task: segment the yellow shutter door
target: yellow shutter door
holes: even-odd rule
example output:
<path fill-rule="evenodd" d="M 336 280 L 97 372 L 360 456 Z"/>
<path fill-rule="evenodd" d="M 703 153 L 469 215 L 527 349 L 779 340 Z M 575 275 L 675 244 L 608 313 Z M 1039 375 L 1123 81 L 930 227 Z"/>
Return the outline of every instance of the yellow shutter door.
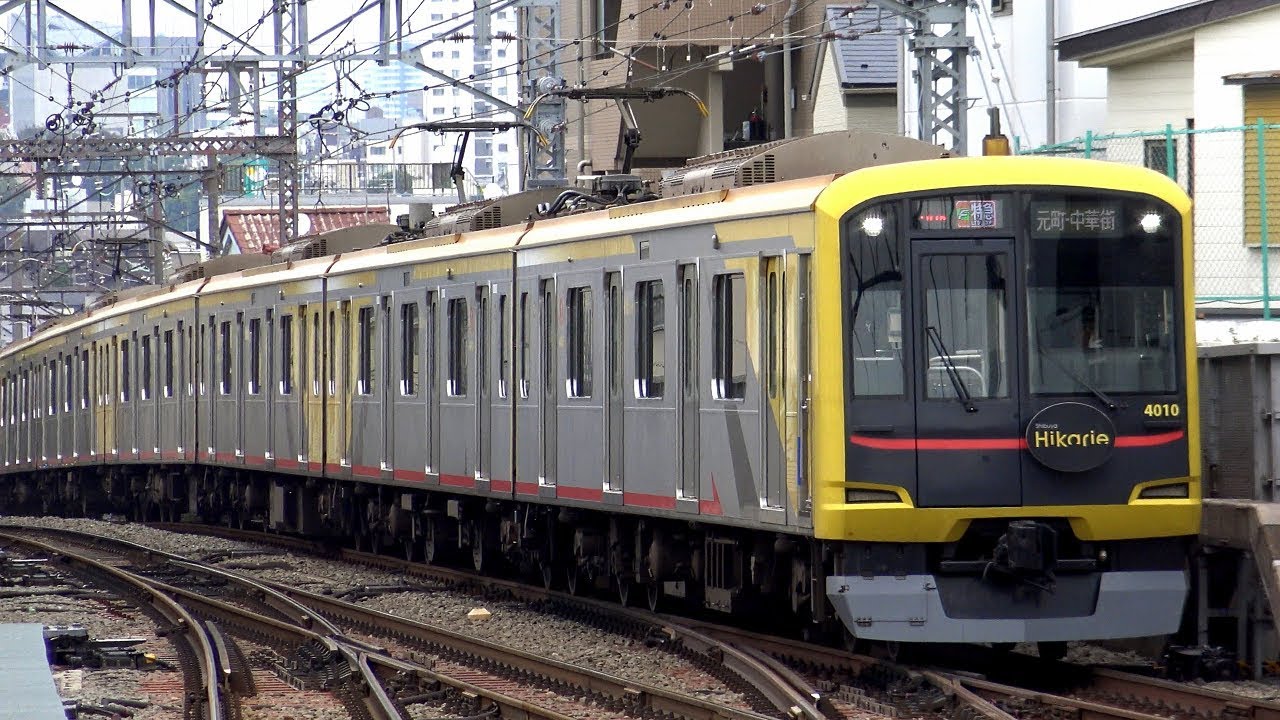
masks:
<path fill-rule="evenodd" d="M 1249 127 L 1244 134 L 1244 160 L 1243 199 L 1245 227 L 1245 244 L 1257 247 L 1261 242 L 1261 204 L 1258 165 L 1259 144 L 1256 129 Z M 1280 130 L 1265 130 L 1264 138 L 1266 174 L 1268 241 L 1269 246 L 1280 246 Z M 1244 87 L 1244 120 L 1247 126 L 1255 126 L 1260 117 L 1268 125 L 1280 123 L 1280 86 L 1259 85 Z"/>

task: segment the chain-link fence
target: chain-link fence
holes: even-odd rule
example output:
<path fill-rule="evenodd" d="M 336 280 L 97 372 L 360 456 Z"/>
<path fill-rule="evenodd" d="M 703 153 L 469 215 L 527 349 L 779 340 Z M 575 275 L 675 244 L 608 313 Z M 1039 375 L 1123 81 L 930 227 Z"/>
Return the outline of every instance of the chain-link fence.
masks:
<path fill-rule="evenodd" d="M 1259 121 L 1254 125 L 1225 128 L 1200 129 L 1167 127 L 1157 130 L 1127 133 L 1089 134 L 1068 142 L 1026 150 L 1019 153 L 1096 159 L 1146 167 L 1169 176 L 1192 196 L 1195 251 L 1195 294 L 1198 307 L 1261 307 L 1266 318 L 1272 317 L 1271 304 L 1277 303 L 1276 316 L 1280 318 L 1280 272 L 1268 255 L 1280 245 L 1280 126 Z"/>

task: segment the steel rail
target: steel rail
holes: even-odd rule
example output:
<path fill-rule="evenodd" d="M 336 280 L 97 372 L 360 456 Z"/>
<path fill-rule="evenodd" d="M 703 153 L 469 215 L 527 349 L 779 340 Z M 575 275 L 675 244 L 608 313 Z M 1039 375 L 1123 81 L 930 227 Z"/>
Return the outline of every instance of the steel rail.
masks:
<path fill-rule="evenodd" d="M 101 572 L 141 592 L 153 608 L 177 627 L 182 628 L 200 666 L 204 700 L 203 716 L 211 720 L 224 720 L 229 717 L 227 710 L 223 705 L 222 694 L 230 688 L 222 681 L 229 678 L 222 672 L 212 644 L 203 626 L 183 607 L 136 575 L 98 560 L 41 541 L 7 532 L 0 532 L 0 538 L 57 556 L 71 564 Z"/>

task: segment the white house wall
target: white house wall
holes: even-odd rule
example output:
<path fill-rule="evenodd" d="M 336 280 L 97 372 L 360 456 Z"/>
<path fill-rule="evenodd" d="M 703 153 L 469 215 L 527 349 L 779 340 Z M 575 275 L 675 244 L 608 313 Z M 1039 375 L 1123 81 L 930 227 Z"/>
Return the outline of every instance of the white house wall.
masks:
<path fill-rule="evenodd" d="M 897 96 L 895 91 L 868 93 L 853 93 L 846 95 L 840 85 L 833 52 L 829 49 L 825 54 L 815 99 L 813 133 L 849 130 L 858 130 L 898 134 L 896 107 Z"/>
<path fill-rule="evenodd" d="M 1170 123 L 1176 128 L 1182 128 L 1187 118 L 1194 117 L 1193 67 L 1194 53 L 1191 44 L 1173 52 L 1138 63 L 1111 68 L 1108 77 L 1109 90 L 1105 129 L 1110 132 L 1146 131 L 1163 128 Z"/>
<path fill-rule="evenodd" d="M 1198 296 L 1260 295 L 1261 252 L 1244 246 L 1242 193 L 1243 141 L 1253 141 L 1253 135 L 1232 132 L 1197 135 L 1196 145 L 1195 190 L 1196 200 L 1196 290 Z M 1263 11 L 1203 27 L 1196 32 L 1194 54 L 1194 116 L 1198 128 L 1237 127 L 1244 124 L 1242 86 L 1224 84 L 1223 75 L 1280 68 L 1280 9 Z M 1274 294 L 1280 287 L 1274 275 L 1280 273 L 1280 268 L 1272 271 L 1271 288 Z M 1269 206 L 1280 201 L 1280 193 L 1268 199 Z"/>

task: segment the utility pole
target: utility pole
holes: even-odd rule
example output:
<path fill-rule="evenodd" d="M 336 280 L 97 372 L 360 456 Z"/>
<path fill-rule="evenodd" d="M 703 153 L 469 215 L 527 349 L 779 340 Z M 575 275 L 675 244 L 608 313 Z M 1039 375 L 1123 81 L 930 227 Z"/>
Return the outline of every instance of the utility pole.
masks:
<path fill-rule="evenodd" d="M 564 87 L 566 82 L 558 73 L 557 41 L 560 37 L 559 6 L 561 0 L 524 0 L 521 4 L 521 33 L 520 54 L 526 103 L 543 96 L 548 96 L 536 106 L 530 120 L 537 130 L 548 142 L 544 145 L 529 137 L 525 137 L 526 188 L 554 187 L 566 184 L 564 132 L 566 123 L 566 107 L 564 99 L 550 94 Z"/>

